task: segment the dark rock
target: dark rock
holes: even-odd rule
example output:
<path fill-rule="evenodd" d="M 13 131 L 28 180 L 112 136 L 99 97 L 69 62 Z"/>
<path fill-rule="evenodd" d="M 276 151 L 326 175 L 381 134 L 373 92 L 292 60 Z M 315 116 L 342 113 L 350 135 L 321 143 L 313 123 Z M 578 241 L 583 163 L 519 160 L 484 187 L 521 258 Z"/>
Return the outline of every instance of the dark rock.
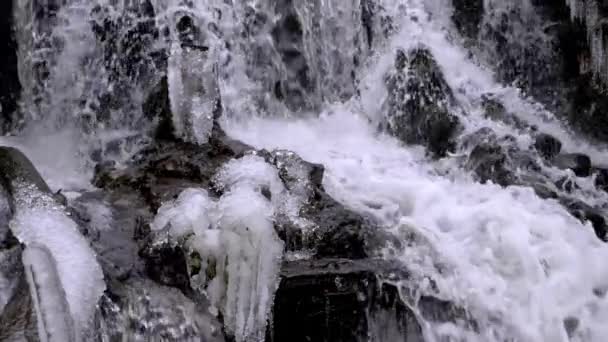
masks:
<path fill-rule="evenodd" d="M 278 83 L 279 97 L 283 99 L 288 108 L 294 111 L 313 109 L 316 105 L 309 95 L 315 91 L 315 82 L 305 55 L 305 51 L 304 32 L 300 18 L 293 4 L 289 1 L 278 0 L 276 6 L 275 11 L 279 14 L 281 19 L 277 21 L 271 32 L 274 44 L 281 57 L 287 73 L 282 81 Z"/>
<path fill-rule="evenodd" d="M 326 260 L 287 262 L 282 269 L 280 285 L 275 297 L 273 316 L 274 320 L 267 341 L 330 341 L 334 342 L 366 340 L 371 337 L 383 341 L 424 341 L 420 326 L 411 310 L 400 301 L 396 288 L 387 285 L 379 286 L 376 276 L 386 270 L 387 266 L 379 261 L 362 260 L 358 261 L 333 259 Z M 382 330 L 384 326 L 392 331 Z"/>
<path fill-rule="evenodd" d="M 84 236 L 88 238 L 102 268 L 106 279 L 123 281 L 134 275 L 146 274 L 145 264 L 139 257 L 140 247 L 137 242 L 136 232 L 142 229 L 142 225 L 152 219 L 152 214 L 140 197 L 133 193 L 107 194 L 97 191 L 83 194 L 79 197 L 71 201 L 69 209 L 71 218 L 76 221 L 81 228 Z M 148 234 L 141 237 L 142 241 Z"/>
<path fill-rule="evenodd" d="M 96 322 L 96 333 L 99 340 L 119 341 L 128 340 L 165 341 L 194 341 L 221 342 L 225 340 L 221 325 L 216 318 L 209 313 L 209 304 L 205 302 L 195 301 L 185 296 L 179 291 L 173 288 L 161 286 L 148 280 L 141 279 L 124 282 L 112 282 L 108 284 L 108 289 L 100 302 L 100 314 Z"/>
<path fill-rule="evenodd" d="M 534 144 L 535 149 L 539 152 L 540 155 L 547 159 L 551 159 L 558 155 L 561 151 L 562 143 L 556 138 L 551 135 L 542 133 L 536 136 Z"/>
<path fill-rule="evenodd" d="M 555 199 L 559 198 L 559 195 L 552 189 L 548 186 L 542 183 L 532 183 L 530 186 L 532 187 L 538 197 L 545 199 Z"/>
<path fill-rule="evenodd" d="M 502 122 L 513 127 L 520 129 L 524 129 L 528 126 L 525 122 L 520 119 L 515 115 L 507 110 L 500 100 L 496 98 L 491 94 L 483 94 L 482 97 L 482 106 L 484 110 L 484 117 L 491 120 L 496 121 Z"/>
<path fill-rule="evenodd" d="M 17 53 L 17 44 L 14 33 L 13 6 L 13 1 L 1 1 L 0 6 L 0 50 L 2 53 L 0 56 L 0 134 L 4 134 L 15 128 L 19 122 L 19 118 L 17 116 L 18 100 L 20 96 L 21 86 L 19 79 Z"/>
<path fill-rule="evenodd" d="M 587 177 L 591 175 L 591 169 L 592 165 L 591 160 L 587 155 L 579 153 L 569 153 L 567 154 L 561 154 L 556 156 L 552 161 L 555 166 L 561 169 L 570 169 L 574 172 L 576 176 L 583 177 Z"/>
<path fill-rule="evenodd" d="M 561 199 L 560 201 L 565 208 L 575 217 L 583 222 L 590 221 L 598 238 L 603 241 L 608 241 L 608 225 L 605 216 L 601 210 L 592 207 L 583 202 L 572 199 Z"/>
<path fill-rule="evenodd" d="M 166 286 L 178 288 L 185 293 L 190 293 L 190 276 L 188 272 L 187 262 L 187 258 L 183 249 L 173 241 L 169 241 L 168 237 L 163 240 L 158 238 L 152 234 L 149 239 L 143 246 L 139 254 L 141 258 L 145 261 L 145 268 L 148 277 L 158 283 Z"/>
<path fill-rule="evenodd" d="M 566 331 L 569 338 L 573 338 L 576 331 L 579 328 L 580 324 L 580 320 L 574 317 L 567 317 L 564 321 L 564 327 Z"/>
<path fill-rule="evenodd" d="M 555 184 L 557 188 L 561 190 L 569 193 L 575 190 L 576 189 L 581 189 L 571 177 L 565 176 L 558 180 Z"/>
<path fill-rule="evenodd" d="M 0 183 L 0 250 L 7 249 L 19 244 L 19 243 L 13 235 L 10 229 L 9 224 L 14 214 L 13 201 L 10 193 L 6 190 L 4 185 Z"/>
<path fill-rule="evenodd" d="M 16 186 L 22 183 L 31 184 L 37 187 L 41 191 L 48 194 L 52 194 L 50 189 L 31 162 L 22 152 L 15 148 L 9 147 L 0 147 L 0 178 L 8 191 L 12 194 Z"/>
<path fill-rule="evenodd" d="M 407 57 L 403 59 L 403 52 L 397 53 L 396 70 L 387 78 L 387 88 L 389 92 L 388 105 L 388 131 L 406 144 L 420 144 L 425 146 L 431 154 L 437 157 L 444 157 L 448 151 L 453 151 L 455 147 L 454 139 L 460 128 L 459 119 L 451 111 L 456 109 L 456 103 L 451 90 L 444 78 L 440 68 L 430 52 L 424 48 L 418 48 L 408 52 Z M 403 68 L 404 60 L 407 60 L 407 69 Z"/>
<path fill-rule="evenodd" d="M 117 171 L 111 164 L 98 164 L 94 178 L 95 184 L 109 190 L 131 191 L 135 190 L 147 201 L 152 211 L 156 211 L 164 201 L 171 200 L 188 187 L 202 187 L 214 191 L 212 181 L 219 168 L 227 161 L 242 156 L 253 148 L 226 136 L 220 128 L 216 126 L 208 144 L 199 145 L 178 141 L 160 141 L 156 144 L 144 149 L 136 155 L 132 164 L 124 170 Z"/>
<path fill-rule="evenodd" d="M 502 186 L 512 185 L 515 181 L 516 177 L 508 167 L 508 159 L 507 155 L 503 149 L 499 144 L 483 143 L 476 146 L 472 151 L 466 164 L 466 168 L 474 172 L 480 182 L 484 183 L 490 181 L 491 181 Z"/>
<path fill-rule="evenodd" d="M 0 316 L 0 340 L 5 341 L 22 340 L 29 341 L 39 341 L 36 313 L 24 272 L 23 266 L 21 262 L 21 246 L 14 248 L 16 252 L 16 260 L 12 263 L 15 267 L 15 271 L 8 274 L 3 274 L 3 276 L 10 276 L 13 282 L 15 282 L 12 295 L 4 307 Z M 8 252 L 14 255 L 15 252 Z M 8 261 L 3 259 L 3 263 Z"/>
<path fill-rule="evenodd" d="M 297 228 L 290 227 L 290 223 L 278 222 L 279 234 L 285 236 L 288 247 L 299 249 L 298 242 L 302 242 L 302 248 L 316 250 L 316 257 L 340 257 L 357 259 L 366 257 L 368 248 L 366 238 L 374 230 L 374 222 L 348 209 L 328 195 L 323 188 L 322 183 L 324 169 L 322 165 L 308 163 L 292 152 L 286 151 L 274 151 L 269 156 L 270 162 L 277 167 L 279 174 L 287 189 L 307 199 L 306 203 L 301 209 L 300 215 L 305 219 L 309 220 L 315 225 L 313 236 L 300 236 Z"/>
<path fill-rule="evenodd" d="M 599 189 L 603 190 L 604 191 L 608 191 L 608 169 L 602 168 L 595 168 L 594 172 L 596 175 L 595 182 L 595 186 Z"/>
<path fill-rule="evenodd" d="M 163 76 L 160 81 L 151 91 L 148 97 L 142 106 L 143 114 L 148 117 L 148 118 L 157 122 L 157 126 L 155 134 L 155 138 L 169 140 L 175 138 L 175 129 L 173 126 L 171 106 L 169 97 L 168 82 L 167 76 Z"/>
<path fill-rule="evenodd" d="M 452 19 L 456 27 L 463 36 L 469 38 L 476 38 L 479 33 L 481 23 L 483 18 L 484 10 L 483 0 L 453 0 L 452 4 L 454 11 L 452 15 Z"/>
<path fill-rule="evenodd" d="M 540 174 L 541 168 L 538 164 L 535 156 L 532 152 L 519 149 L 511 136 L 498 137 L 490 128 L 485 127 L 473 133 L 463 137 L 461 141 L 461 148 L 465 150 L 471 150 L 464 168 L 473 171 L 479 181 L 483 183 L 491 181 L 502 186 L 514 185 L 515 184 L 535 187 L 542 190 L 535 185 L 543 180 Z M 530 178 L 530 174 L 539 176 Z"/>

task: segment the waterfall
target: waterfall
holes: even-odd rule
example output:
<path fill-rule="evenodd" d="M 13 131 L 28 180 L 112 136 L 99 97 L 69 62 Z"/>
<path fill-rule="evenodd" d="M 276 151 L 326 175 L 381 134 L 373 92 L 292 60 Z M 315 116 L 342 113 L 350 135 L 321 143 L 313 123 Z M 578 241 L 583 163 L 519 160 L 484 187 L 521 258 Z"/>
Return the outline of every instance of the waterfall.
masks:
<path fill-rule="evenodd" d="M 12 136 L 0 136 L 0 145 L 18 147 L 30 158 L 52 189 L 42 203 L 30 199 L 13 207 L 5 193 L 11 232 L 24 245 L 23 263 L 34 304 L 41 340 L 83 340 L 94 330 L 103 337 L 191 339 L 225 334 L 238 342 L 273 341 L 276 299 L 289 276 L 286 265 L 296 262 L 381 262 L 401 271 L 367 270 L 380 285 L 365 285 L 393 288 L 400 308 L 364 308 L 366 340 L 440 341 L 519 342 L 554 341 L 600 342 L 608 338 L 608 270 L 605 266 L 608 210 L 608 144 L 584 135 L 562 113 L 574 107 L 576 87 L 564 75 L 564 52 L 557 49 L 556 26 L 583 23 L 587 28 L 593 73 L 601 79 L 608 78 L 603 30 L 604 8 L 596 0 L 568 0 L 572 23 L 550 23 L 535 0 L 235 0 L 14 0 L 13 14 L 21 100 L 9 123 Z M 341 295 L 349 278 L 341 273 L 322 295 Z M 328 266 L 306 284 L 306 271 L 296 280 L 312 288 L 334 271 Z M 356 303 L 374 303 L 376 294 L 357 292 Z M 357 254 L 357 239 L 348 234 L 362 234 L 366 251 Z M 588 96 L 589 106 L 601 108 L 603 98 Z M 166 300 L 150 300 L 147 293 L 168 293 Z M 113 267 L 112 251 L 129 266 Z M 0 294 L 2 305 L 9 301 L 9 285 Z M 427 304 L 430 297 L 454 310 Z M 347 232 L 325 233 L 330 225 Z M 174 311 L 155 308 L 180 303 Z M 320 316 L 333 310 L 329 300 Z M 190 313 L 184 318 L 175 313 L 183 308 Z M 53 204 L 62 193 L 66 204 Z M 292 310 L 313 310 L 302 304 Z"/>

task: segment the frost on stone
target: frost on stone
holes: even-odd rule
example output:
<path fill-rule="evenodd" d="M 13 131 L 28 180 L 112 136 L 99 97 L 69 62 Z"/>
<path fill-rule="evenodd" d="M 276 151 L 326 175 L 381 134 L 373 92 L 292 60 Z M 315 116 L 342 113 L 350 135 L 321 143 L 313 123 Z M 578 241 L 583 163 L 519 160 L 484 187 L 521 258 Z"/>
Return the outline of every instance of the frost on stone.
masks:
<path fill-rule="evenodd" d="M 17 239 L 27 247 L 23 257 L 33 295 L 38 295 L 37 314 L 50 317 L 45 328 L 49 332 L 57 334 L 65 331 L 67 316 L 73 320 L 74 340 L 80 341 L 89 328 L 94 315 L 97 303 L 105 288 L 103 273 L 94 253 L 86 240 L 80 233 L 77 226 L 50 196 L 39 191 L 32 185 L 18 185 L 14 191 L 15 203 L 15 215 L 10 223 L 10 228 Z M 63 295 L 67 303 L 66 311 L 60 315 L 56 314 L 60 309 L 58 305 Z"/>
<path fill-rule="evenodd" d="M 258 156 L 247 156 L 227 163 L 217 175 L 215 184 L 225 192 L 219 200 L 211 200 L 206 191 L 201 189 L 187 189 L 174 201 L 162 206 L 151 226 L 156 231 L 166 229 L 173 239 L 186 239 L 185 245 L 195 257 L 190 266 L 193 286 L 208 296 L 213 306 L 222 312 L 226 328 L 235 338 L 237 342 L 263 339 L 275 292 L 279 281 L 278 277 L 283 250 L 283 243 L 276 234 L 273 221 L 276 213 L 283 208 L 286 191 L 275 169 Z"/>

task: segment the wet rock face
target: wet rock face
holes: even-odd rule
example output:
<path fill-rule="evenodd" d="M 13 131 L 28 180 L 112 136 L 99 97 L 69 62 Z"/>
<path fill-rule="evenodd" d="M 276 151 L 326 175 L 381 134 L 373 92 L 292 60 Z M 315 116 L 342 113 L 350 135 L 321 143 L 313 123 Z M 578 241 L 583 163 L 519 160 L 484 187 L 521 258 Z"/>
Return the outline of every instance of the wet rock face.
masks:
<path fill-rule="evenodd" d="M 366 238 L 374 229 L 375 225 L 371 220 L 349 210 L 326 193 L 322 184 L 324 169 L 322 165 L 314 164 L 305 161 L 291 151 L 274 151 L 266 158 L 278 168 L 280 177 L 287 189 L 306 199 L 300 211 L 301 218 L 307 220 L 313 224 L 312 233 L 306 233 L 294 226 L 292 222 L 279 220 L 277 226 L 279 234 L 287 243 L 288 250 L 295 251 L 304 249 L 314 251 L 317 258 L 330 257 L 339 257 L 357 259 L 366 257 L 368 248 Z"/>
<path fill-rule="evenodd" d="M 43 193 L 51 193 L 50 189 L 31 162 L 22 152 L 15 148 L 9 147 L 0 147 L 0 179 L 4 184 L 8 192 L 11 194 L 16 183 L 25 182 L 33 184 Z"/>
<path fill-rule="evenodd" d="M 463 36 L 469 38 L 476 38 L 479 33 L 484 11 L 483 0 L 453 0 L 452 4 L 454 11 L 452 18 L 456 27 Z"/>
<path fill-rule="evenodd" d="M 480 182 L 484 183 L 489 181 L 502 186 L 507 186 L 515 184 L 530 184 L 521 175 L 528 173 L 534 174 L 540 171 L 540 167 L 536 162 L 534 154 L 529 151 L 523 151 L 515 146 L 510 136 L 498 137 L 490 128 L 483 128 L 475 132 L 462 138 L 461 147 L 471 151 L 465 164 L 465 168 L 472 171 L 476 176 Z"/>
<path fill-rule="evenodd" d="M 587 155 L 578 153 L 569 153 L 567 154 L 563 154 L 557 155 L 553 161 L 553 164 L 557 167 L 561 169 L 569 169 L 573 171 L 577 176 L 582 177 L 587 177 L 591 175 L 592 167 L 591 159 Z"/>
<path fill-rule="evenodd" d="M 558 155 L 561 151 L 562 143 L 556 138 L 548 134 L 543 133 L 536 136 L 534 144 L 535 149 L 539 152 L 540 155 L 547 159 L 551 159 Z"/>
<path fill-rule="evenodd" d="M 458 118 L 450 111 L 457 110 L 451 89 L 446 82 L 438 65 L 429 51 L 423 48 L 419 48 L 406 53 L 400 50 L 397 54 L 394 73 L 388 77 L 387 86 L 389 93 L 388 106 L 388 130 L 394 135 L 407 144 L 420 144 L 425 146 L 431 154 L 437 157 L 445 156 L 448 151 L 453 151 L 455 146 L 454 138 L 459 130 L 460 124 Z"/>
<path fill-rule="evenodd" d="M 221 342 L 225 340 L 220 323 L 206 311 L 209 305 L 205 303 L 196 303 L 174 288 L 161 286 L 147 280 L 137 280 L 123 283 L 114 283 L 102 299 L 100 305 L 100 316 L 104 324 L 97 329 L 98 337 L 108 338 L 112 340 L 152 340 Z"/>
<path fill-rule="evenodd" d="M 174 139 L 176 134 L 172 119 L 171 105 L 169 95 L 169 88 L 167 76 L 163 76 L 158 84 L 152 88 L 149 95 L 142 105 L 142 113 L 149 119 L 156 122 L 156 130 L 154 134 L 157 138 L 167 140 Z"/>
<path fill-rule="evenodd" d="M 281 19 L 276 23 L 271 33 L 275 47 L 279 53 L 287 71 L 286 80 L 277 84 L 275 95 L 280 99 L 283 99 L 289 108 L 296 111 L 310 108 L 314 105 L 308 95 L 314 91 L 314 82 L 311 77 L 310 69 L 304 53 L 304 34 L 302 24 L 298 15 L 290 0 L 278 0 L 276 6 L 277 12 L 281 15 Z"/>
<path fill-rule="evenodd" d="M 570 199 L 563 199 L 559 202 L 574 216 L 583 222 L 590 222 L 598 238 L 603 241 L 608 242 L 608 225 L 606 219 L 601 210 L 592 207 L 581 201 Z"/>
<path fill-rule="evenodd" d="M 508 157 L 502 147 L 496 143 L 483 143 L 476 146 L 472 151 L 466 166 L 476 174 L 479 178 L 480 182 L 484 183 L 490 181 L 503 186 L 512 185 L 515 181 L 515 177 L 508 165 Z"/>
<path fill-rule="evenodd" d="M 0 51 L 2 51 L 0 58 L 0 135 L 13 128 L 17 123 L 15 112 L 17 108 L 17 103 L 20 93 L 21 87 L 18 74 L 17 53 L 17 45 L 13 29 L 13 10 L 12 1 L 3 1 L 0 5 Z"/>
<path fill-rule="evenodd" d="M 380 275 L 382 267 L 372 261 L 356 261 L 333 259 L 322 260 L 289 262 L 284 265 L 278 290 L 276 296 L 273 315 L 274 321 L 267 340 L 272 342 L 287 341 L 313 341 L 340 342 L 366 340 L 391 341 L 424 342 L 420 326 L 412 312 L 399 300 L 394 287 L 378 285 L 376 275 Z"/>
<path fill-rule="evenodd" d="M 509 112 L 505 107 L 499 100 L 495 98 L 493 94 L 484 94 L 482 97 L 482 104 L 484 111 L 484 117 L 495 121 L 499 121 L 519 129 L 526 129 L 528 125 L 512 113 Z"/>

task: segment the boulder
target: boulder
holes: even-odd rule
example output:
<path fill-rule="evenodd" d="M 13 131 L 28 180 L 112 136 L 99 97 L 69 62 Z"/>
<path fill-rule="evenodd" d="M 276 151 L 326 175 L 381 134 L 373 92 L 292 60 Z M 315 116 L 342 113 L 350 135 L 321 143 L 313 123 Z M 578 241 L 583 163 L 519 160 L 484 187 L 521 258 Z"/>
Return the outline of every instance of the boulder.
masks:
<path fill-rule="evenodd" d="M 561 151 L 562 143 L 558 139 L 551 135 L 543 133 L 536 135 L 534 143 L 534 147 L 543 158 L 547 159 L 551 159 L 558 155 Z"/>
<path fill-rule="evenodd" d="M 509 168 L 507 155 L 503 148 L 498 144 L 483 143 L 476 146 L 471 152 L 466 165 L 466 168 L 474 172 L 480 182 L 484 183 L 491 181 L 502 186 L 506 186 L 511 185 L 515 182 L 516 178 L 512 171 Z"/>
<path fill-rule="evenodd" d="M 525 122 L 515 115 L 507 110 L 503 103 L 492 94 L 483 94 L 481 100 L 482 98 L 482 107 L 484 111 L 484 117 L 491 120 L 501 122 L 505 124 L 509 125 L 518 129 L 524 129 L 529 127 Z"/>
<path fill-rule="evenodd" d="M 358 259 L 366 257 L 368 246 L 366 237 L 374 231 L 376 224 L 369 219 L 348 209 L 326 193 L 322 184 L 324 169 L 322 165 L 314 164 L 304 161 L 293 152 L 285 151 L 274 151 L 268 155 L 271 163 L 277 167 L 280 177 L 287 189 L 305 198 L 304 204 L 300 211 L 301 217 L 314 225 L 312 236 L 300 236 L 301 230 L 294 228 L 292 222 L 279 222 L 279 235 L 287 237 L 286 241 L 293 250 L 306 249 L 315 251 L 315 257 L 337 257 Z M 301 241 L 301 246 L 296 242 Z M 287 234 L 290 230 L 292 234 Z"/>
<path fill-rule="evenodd" d="M 606 217 L 602 211 L 587 204 L 581 201 L 573 199 L 566 199 L 564 198 L 559 201 L 572 215 L 580 220 L 584 223 L 587 221 L 591 222 L 591 223 L 598 238 L 603 241 L 608 241 L 608 225 L 606 221 Z"/>
<path fill-rule="evenodd" d="M 599 189 L 603 190 L 604 191 L 608 191 L 608 169 L 604 168 L 596 168 L 595 167 L 594 172 L 596 176 L 595 181 L 595 186 Z"/>
<path fill-rule="evenodd" d="M 9 192 L 12 193 L 15 187 L 21 183 L 28 183 L 33 185 L 40 191 L 44 193 L 50 194 L 51 190 L 31 162 L 22 152 L 15 148 L 11 147 L 0 147 L 0 179 L 4 184 Z"/>
<path fill-rule="evenodd" d="M 555 157 L 552 162 L 556 167 L 563 170 L 568 169 L 572 170 L 576 176 L 581 177 L 587 177 L 591 175 L 592 167 L 591 159 L 587 155 L 580 153 L 569 153 L 565 154 L 560 154 Z"/>
<path fill-rule="evenodd" d="M 406 144 L 420 144 L 426 147 L 431 155 L 438 157 L 442 157 L 455 148 L 455 137 L 461 127 L 458 117 L 451 112 L 458 109 L 452 91 L 446 81 L 439 66 L 428 49 L 421 47 L 411 50 L 407 54 L 401 50 L 397 53 L 394 72 L 387 77 L 388 100 L 386 104 L 387 108 L 387 125 L 388 131 Z"/>

